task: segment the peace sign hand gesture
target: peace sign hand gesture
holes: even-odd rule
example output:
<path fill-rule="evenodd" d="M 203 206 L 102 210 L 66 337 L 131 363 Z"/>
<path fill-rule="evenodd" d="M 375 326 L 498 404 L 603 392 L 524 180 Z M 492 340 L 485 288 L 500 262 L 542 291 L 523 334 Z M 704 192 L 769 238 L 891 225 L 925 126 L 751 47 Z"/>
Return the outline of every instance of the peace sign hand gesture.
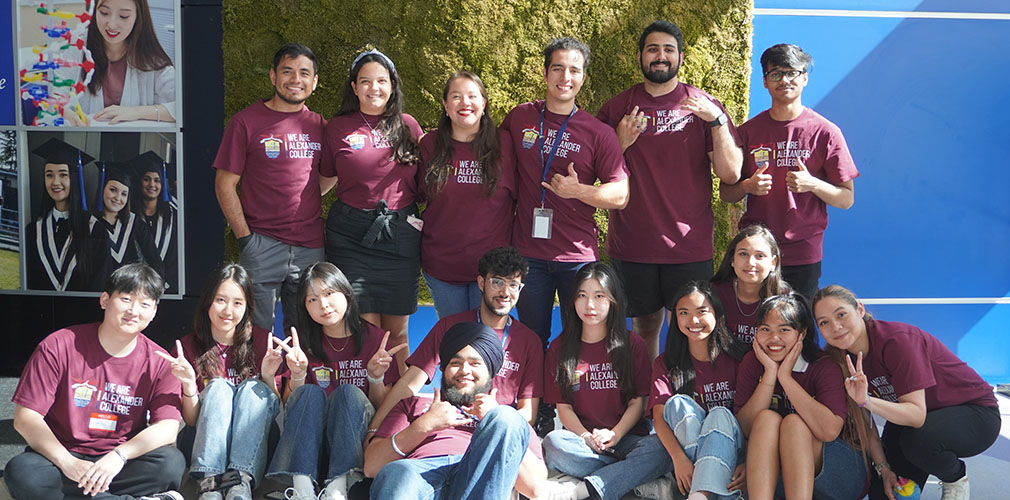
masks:
<path fill-rule="evenodd" d="M 850 356 L 845 356 L 848 369 L 851 376 L 845 379 L 844 385 L 849 397 L 861 407 L 866 405 L 869 398 L 868 389 L 868 380 L 863 370 L 863 355 L 860 351 L 857 356 L 856 366 L 854 366 Z"/>
<path fill-rule="evenodd" d="M 174 357 L 161 351 L 155 351 L 156 354 L 170 363 L 172 374 L 181 381 L 184 392 L 192 394 L 197 392 L 196 376 L 195 371 L 184 355 L 181 341 L 176 339 L 176 350 L 178 356 Z"/>
<path fill-rule="evenodd" d="M 390 332 L 386 331 L 381 342 L 379 347 L 367 363 L 367 372 L 369 377 L 373 379 L 380 379 L 387 371 L 393 359 L 394 354 L 408 346 L 409 345 L 405 343 L 395 346 L 387 351 L 386 348 Z"/>
<path fill-rule="evenodd" d="M 295 327 L 291 327 L 291 334 L 287 339 L 277 342 L 279 346 L 286 351 L 285 359 L 293 380 L 304 380 L 307 371 L 308 361 L 306 356 L 300 347 L 299 338 Z"/>
<path fill-rule="evenodd" d="M 281 341 L 275 339 L 274 335 L 271 332 L 267 337 L 267 349 L 261 363 L 260 373 L 264 380 L 268 380 L 274 377 L 279 369 L 280 365 L 284 358 L 284 350 L 281 346 Z"/>

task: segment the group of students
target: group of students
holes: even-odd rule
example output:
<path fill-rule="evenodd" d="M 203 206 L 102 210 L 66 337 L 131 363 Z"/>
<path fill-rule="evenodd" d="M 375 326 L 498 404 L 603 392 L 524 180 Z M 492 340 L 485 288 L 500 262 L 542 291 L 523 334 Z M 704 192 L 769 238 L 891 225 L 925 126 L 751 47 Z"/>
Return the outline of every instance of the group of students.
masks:
<path fill-rule="evenodd" d="M 315 57 L 305 46 L 289 44 L 276 53 L 270 76 L 276 95 L 233 116 L 214 163 L 218 201 L 240 243 L 240 264 L 224 264 L 206 281 L 192 332 L 177 343 L 174 353 L 147 357 L 160 378 L 174 380 L 176 415 L 192 428 L 179 437 L 204 500 L 247 498 L 264 475 L 291 485 L 285 496 L 294 500 L 344 498 L 362 476 L 373 477 L 372 498 L 498 498 L 513 490 L 533 499 L 619 498 L 636 487 L 643 496 L 667 498 L 663 475 L 672 471 L 677 490 L 694 498 L 735 497 L 745 490 L 749 498 L 890 498 L 901 477 L 921 486 L 930 473 L 944 481 L 944 500 L 968 498 L 963 457 L 983 452 L 996 439 L 1000 419 L 990 386 L 935 338 L 909 325 L 873 320 L 848 290 L 833 286 L 816 292 L 825 201 L 851 206 L 852 158 L 839 160 L 837 133 L 814 145 L 784 143 L 782 153 L 750 152 L 748 178 L 740 181 L 740 151 L 718 101 L 673 79 L 685 113 L 678 122 L 651 116 L 656 135 L 690 126 L 703 163 L 710 222 L 710 161 L 732 195 L 765 196 L 813 211 L 812 234 L 787 233 L 795 254 L 816 260 L 791 266 L 813 306 L 783 279 L 784 256 L 773 231 L 760 225 L 745 226 L 733 239 L 711 284 L 711 249 L 697 249 L 697 262 L 660 262 L 656 286 L 632 255 L 641 248 L 619 248 L 615 267 L 599 262 L 593 208 L 611 208 L 619 217 L 630 206 L 627 158 L 649 123 L 637 110 L 620 110 L 609 127 L 573 104 L 588 61 L 588 48 L 573 39 L 557 39 L 544 51 L 548 100 L 517 106 L 498 130 L 486 112 L 488 97 L 478 76 L 463 72 L 450 76 L 443 90 L 444 113 L 437 131 L 426 134 L 403 109 L 401 84 L 391 59 L 372 49 L 353 59 L 339 114 L 327 123 L 303 104 L 318 82 Z M 46 339 L 30 360 L 16 395 L 16 424 L 33 450 L 9 462 L 10 478 L 49 460 L 68 495 L 116 490 L 117 467 L 166 443 L 118 426 L 115 401 L 146 399 L 110 378 L 94 401 L 90 375 L 67 374 L 48 358 L 72 336 L 89 336 L 113 358 L 102 327 L 117 321 L 107 304 L 157 302 L 161 291 L 126 278 L 148 272 L 136 263 L 114 272 L 101 297 L 107 320 L 96 328 L 70 327 Z M 656 22 L 643 33 L 639 54 L 646 77 L 669 83 L 684 55 L 671 23 Z M 406 347 L 407 317 L 416 310 L 420 268 L 432 292 L 440 320 L 409 359 Z M 655 313 L 628 295 L 650 298 L 673 314 L 665 352 L 656 357 L 644 332 L 628 332 L 626 320 Z M 806 71 L 774 63 L 765 74 L 768 88 L 797 98 Z M 542 446 L 533 433 L 541 403 L 555 405 L 563 428 L 546 433 Z M 116 438 L 95 448 L 71 449 L 74 425 L 85 433 L 112 430 Z M 95 463 L 65 466 L 64 455 L 37 427 L 42 416 L 64 447 Z M 555 288 L 564 311 L 561 335 L 546 347 Z M 280 341 L 268 331 L 279 294 L 289 335 Z M 134 339 L 147 323 L 128 314 L 117 324 L 121 339 Z M 412 394 L 435 376 L 437 366 L 444 374 L 431 401 Z M 825 148 L 834 167 L 827 180 L 812 178 Z M 49 394 L 39 388 L 38 373 L 68 381 Z M 7 482 L 17 498 L 39 498 L 31 484 Z M 272 456 L 269 435 L 282 405 L 284 425 Z M 689 268 L 704 276 L 675 285 L 666 275 Z M 323 227 L 320 192 L 338 195 Z M 548 467 L 579 479 L 571 482 L 547 481 Z M 871 413 L 888 420 L 881 437 L 872 425 Z M 764 173 L 775 157 L 790 168 Z M 656 218 L 656 225 L 706 218 Z M 771 218 L 769 225 L 780 229 L 792 222 Z M 151 412 L 154 424 L 174 415 Z M 630 242 L 611 234 L 607 245 Z M 818 330 L 830 347 L 821 350 Z"/>
<path fill-rule="evenodd" d="M 80 149 L 57 138 L 51 138 L 32 151 L 43 160 L 41 211 L 38 217 L 26 227 L 26 285 L 32 290 L 75 291 L 101 291 L 108 276 L 117 268 L 132 262 L 144 262 L 154 268 L 169 284 L 169 291 L 178 290 L 177 206 L 169 191 L 166 164 L 156 152 L 147 151 L 125 162 L 98 161 Z M 85 193 L 84 168 L 93 164 L 99 172 L 99 182 L 96 196 L 90 197 Z"/>

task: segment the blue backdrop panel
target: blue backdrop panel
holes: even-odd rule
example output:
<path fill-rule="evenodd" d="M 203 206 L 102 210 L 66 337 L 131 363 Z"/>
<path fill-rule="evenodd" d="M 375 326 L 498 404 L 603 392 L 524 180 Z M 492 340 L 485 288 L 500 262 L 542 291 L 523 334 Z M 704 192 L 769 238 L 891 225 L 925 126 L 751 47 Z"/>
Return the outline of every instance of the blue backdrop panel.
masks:
<path fill-rule="evenodd" d="M 830 209 L 821 284 L 840 283 L 864 297 L 1010 297 L 1010 210 L 1005 158 L 1010 154 L 1010 136 L 1003 116 L 1010 103 L 1004 84 L 1010 74 L 1010 20 L 903 19 L 858 17 L 760 15 L 755 16 L 751 116 L 769 107 L 767 91 L 763 88 L 758 61 L 762 50 L 778 42 L 797 43 L 814 56 L 815 64 L 803 102 L 840 126 L 862 175 L 855 183 L 855 206 L 847 211 Z M 1004 341 L 1009 306 L 887 306 L 887 319 L 907 320 L 936 335 L 990 380 L 1010 380 L 1010 363 Z M 1007 12 L 1009 6 L 988 2 L 947 2 L 921 2 L 914 11 L 942 11 Z M 874 2 L 829 2 L 831 8 L 873 8 Z M 792 2 L 757 2 L 756 7 L 810 7 Z M 907 5 L 891 5 L 888 10 L 914 9 Z"/>
<path fill-rule="evenodd" d="M 15 70 L 13 40 L 13 22 L 0 23 L 0 126 L 15 126 L 15 97 L 18 85 L 15 75 Z M 10 17 L 12 10 L 12 0 L 0 0 L 0 17 Z"/>

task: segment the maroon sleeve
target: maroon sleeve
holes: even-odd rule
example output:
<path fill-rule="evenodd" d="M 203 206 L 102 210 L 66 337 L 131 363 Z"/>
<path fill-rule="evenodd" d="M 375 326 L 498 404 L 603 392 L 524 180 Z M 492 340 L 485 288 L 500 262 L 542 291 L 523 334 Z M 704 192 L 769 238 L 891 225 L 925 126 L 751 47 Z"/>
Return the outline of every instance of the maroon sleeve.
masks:
<path fill-rule="evenodd" d="M 412 139 L 416 142 L 424 135 L 424 131 L 414 117 L 408 114 L 404 113 L 402 115 L 404 122 L 411 132 Z"/>
<path fill-rule="evenodd" d="M 859 177 L 859 173 L 852 158 L 846 142 L 840 130 L 836 126 L 832 126 L 831 131 L 826 146 L 826 156 L 823 166 L 828 181 L 836 185 L 844 183 Z"/>
<path fill-rule="evenodd" d="M 668 369 L 665 363 L 664 354 L 661 353 L 655 360 L 652 366 L 652 379 L 646 413 L 651 419 L 656 417 L 651 413 L 655 405 L 664 404 L 673 396 L 672 389 L 668 374 Z"/>
<path fill-rule="evenodd" d="M 897 332 L 884 339 L 880 351 L 880 363 L 888 373 L 890 381 L 897 397 L 919 390 L 928 388 L 937 384 L 932 369 L 932 361 L 929 359 L 925 334 L 916 328 L 913 332 L 918 333 L 918 336 L 911 332 Z"/>
<path fill-rule="evenodd" d="M 763 369 L 752 350 L 746 354 L 741 362 L 737 373 L 736 390 L 734 396 L 734 414 L 739 412 L 742 407 L 748 402 L 755 390 L 759 379 L 763 373 Z"/>
<path fill-rule="evenodd" d="M 597 118 L 602 122 L 615 129 L 622 118 L 624 114 L 621 109 L 621 103 L 618 102 L 623 93 L 615 96 L 606 102 L 597 113 Z"/>
<path fill-rule="evenodd" d="M 47 338 L 37 346 L 22 373 L 12 401 L 16 404 L 34 411 L 44 416 L 48 413 L 54 402 L 62 374 L 66 367 L 66 361 L 61 361 L 58 345 L 54 338 Z"/>
<path fill-rule="evenodd" d="M 817 401 L 825 406 L 835 414 L 844 419 L 847 417 L 847 411 L 846 400 L 847 394 L 844 387 L 842 373 L 838 364 L 828 356 L 824 355 L 810 366 L 811 371 L 807 390 Z"/>
<path fill-rule="evenodd" d="M 337 125 L 338 120 L 334 120 L 327 124 L 324 130 L 321 157 L 319 164 L 319 175 L 325 177 L 335 177 L 337 173 L 335 162 L 335 157 L 336 153 L 339 149 L 339 142 L 337 138 L 339 131 Z"/>
<path fill-rule="evenodd" d="M 756 116 L 736 129 L 743 152 L 742 151 L 744 160 L 743 162 L 740 179 L 743 180 L 750 178 L 756 171 L 756 165 L 751 158 L 750 154 L 747 150 L 749 146 L 748 139 L 748 131 L 754 126 L 753 122 L 759 117 Z"/>
<path fill-rule="evenodd" d="M 620 181 L 626 179 L 630 176 L 616 132 L 605 124 L 601 123 L 597 146 L 593 160 L 594 162 L 595 174 L 602 184 Z"/>
<path fill-rule="evenodd" d="M 560 338 L 554 341 L 550 346 L 546 354 L 543 372 L 544 376 L 543 385 L 544 401 L 548 403 L 568 403 L 562 399 L 560 388 L 556 380 L 558 364 L 558 351 L 560 347 Z"/>
<path fill-rule="evenodd" d="M 518 197 L 517 174 L 517 163 L 514 151 L 514 145 L 510 133 L 503 129 L 499 129 L 499 135 L 501 155 L 500 159 L 501 163 L 501 175 L 499 180 L 498 189 L 506 189 L 510 193 L 510 197 L 514 202 Z"/>
<path fill-rule="evenodd" d="M 375 436 L 384 438 L 389 437 L 409 426 L 413 416 L 413 404 L 417 397 L 404 399 L 397 403 L 388 413 L 376 431 Z"/>
<path fill-rule="evenodd" d="M 638 336 L 629 331 L 629 339 L 631 339 L 632 355 L 632 362 L 634 369 L 636 396 L 642 396 L 647 398 L 650 394 L 651 378 L 652 372 L 648 354 L 643 340 Z"/>
<path fill-rule="evenodd" d="M 246 150 L 249 138 L 242 112 L 233 117 L 225 129 L 219 149 L 212 166 L 218 169 L 228 171 L 241 176 L 244 171 L 246 160 Z"/>
<path fill-rule="evenodd" d="M 424 338 L 418 347 L 408 358 L 405 363 L 409 366 L 415 366 L 425 372 L 429 383 L 433 379 L 435 372 L 439 365 L 438 347 L 447 329 L 445 320 L 439 320 Z"/>
<path fill-rule="evenodd" d="M 152 366 L 152 386 L 147 409 L 150 413 L 149 421 L 153 423 L 163 420 L 181 420 L 181 382 L 172 374 L 170 364 L 161 357 L 156 355 L 155 351 L 165 351 L 152 341 L 149 341 L 149 361 Z"/>
<path fill-rule="evenodd" d="M 532 332 L 525 344 L 525 362 L 522 377 L 517 392 L 517 399 L 532 398 L 538 398 L 543 396 L 543 378 L 544 366 L 542 345 Z"/>

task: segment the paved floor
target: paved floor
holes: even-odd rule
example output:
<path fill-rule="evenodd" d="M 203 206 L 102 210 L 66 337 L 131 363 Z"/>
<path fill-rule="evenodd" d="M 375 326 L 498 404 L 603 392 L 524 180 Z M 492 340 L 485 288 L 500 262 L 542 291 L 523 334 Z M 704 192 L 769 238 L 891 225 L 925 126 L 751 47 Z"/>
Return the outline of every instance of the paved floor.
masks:
<path fill-rule="evenodd" d="M 1007 477 L 1010 472 L 1010 398 L 1000 395 L 997 396 L 1003 421 L 1001 434 L 997 441 L 985 454 L 967 459 L 972 495 L 974 500 L 1007 500 L 1010 496 L 1006 489 Z M 17 378 L 0 378 L 0 465 L 5 465 L 9 459 L 24 449 L 25 443 L 14 429 L 12 421 L 14 405 L 9 401 L 17 384 Z M 931 478 L 923 492 L 920 500 L 940 500 L 940 488 L 935 478 Z M 262 495 L 280 486 L 266 484 L 258 490 L 258 499 L 267 498 Z M 196 499 L 192 483 L 183 487 L 183 493 L 190 499 Z M 10 497 L 4 484 L 0 483 L 0 500 L 8 500 Z M 633 500 L 634 496 L 628 496 L 623 500 Z M 272 498 L 284 498 L 273 494 Z"/>

